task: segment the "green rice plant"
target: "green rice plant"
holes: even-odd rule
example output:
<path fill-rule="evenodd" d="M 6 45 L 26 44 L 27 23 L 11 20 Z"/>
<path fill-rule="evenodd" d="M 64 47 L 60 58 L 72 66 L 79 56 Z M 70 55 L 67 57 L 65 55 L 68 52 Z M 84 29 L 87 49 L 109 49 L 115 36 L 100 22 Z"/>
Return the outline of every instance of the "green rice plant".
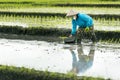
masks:
<path fill-rule="evenodd" d="M 2 1 L 2 0 L 0 2 L 11 2 L 24 3 L 22 2 L 27 3 L 27 2 L 38 3 L 44 3 L 49 4 L 62 3 L 81 3 L 79 2 L 84 3 L 116 3 L 120 1 L 118 0 L 114 0 L 116 1 L 112 0 L 106 0 L 108 1 L 104 0 L 83 0 L 85 1 L 81 0 L 33 0 L 35 1 L 31 0 L 6 0 Z"/>
<path fill-rule="evenodd" d="M 77 11 L 83 12 L 89 14 L 93 13 L 94 10 L 99 13 L 112 14 L 112 13 L 114 14 L 118 13 L 119 15 L 119 7 L 118 9 L 114 8 L 113 8 L 111 12 L 111 8 L 100 8 L 102 9 L 98 8 L 96 10 L 96 6 L 94 9 L 94 7 L 90 8 L 92 7 L 81 7 L 83 8 L 79 7 L 81 8 L 75 7 L 74 8 L 72 7 L 50 7 L 52 3 L 53 5 L 54 3 L 54 5 L 59 3 L 60 4 L 70 4 L 74 5 L 81 4 L 85 3 L 87 5 L 91 4 L 96 5 L 94 4 L 98 5 L 99 3 L 102 4 L 103 4 L 103 3 L 107 5 L 109 4 L 116 5 L 115 3 L 117 3 L 118 7 L 119 5 L 119 1 L 115 2 L 116 1 L 109 1 L 93 0 L 83 0 L 85 1 L 81 0 L 72 0 L 68 1 L 68 0 L 63 1 L 59 0 L 55 1 L 57 0 L 34 0 L 35 1 L 31 0 L 23 0 L 17 1 L 19 0 L 15 1 L 17 0 L 3 0 L 5 1 L 0 1 L 1 2 L 0 7 L 0 11 L 3 11 L 1 12 L 5 11 L 20 12 L 37 12 L 52 13 L 65 13 L 72 8 L 72 9 L 77 9 Z M 40 7 L 44 4 L 46 5 L 45 7 Z M 46 7 L 47 5 L 48 7 Z"/>
<path fill-rule="evenodd" d="M 70 10 L 73 9 L 79 12 L 89 14 L 118 14 L 119 16 L 120 13 L 119 8 L 116 8 L 112 7 L 108 8 L 102 7 L 103 8 L 93 7 L 55 7 L 51 6 L 50 8 L 50 6 L 46 7 L 47 6 L 43 7 L 45 6 L 35 7 L 32 6 L 28 7 L 30 6 L 22 7 L 16 7 L 12 8 L 4 6 L 6 7 L 4 8 L 0 7 L 0 11 L 3 12 L 3 11 L 8 12 L 8 11 L 13 12 L 26 12 L 27 14 L 27 12 L 42 13 L 66 13 Z M 96 12 L 93 12 L 94 11 Z"/>
<path fill-rule="evenodd" d="M 0 80 L 17 80 L 15 79 L 20 80 L 82 80 L 80 79 L 85 80 L 105 80 L 103 78 L 99 78 L 87 77 L 81 77 L 83 76 L 79 77 L 75 75 L 61 74 L 63 73 L 48 72 L 49 71 L 45 72 L 47 71 L 43 72 L 45 71 L 39 71 L 34 69 L 30 69 L 22 67 L 18 67 L 10 66 L 0 65 L 0 73 L 1 77 L 0 75 Z"/>
<path fill-rule="evenodd" d="M 71 18 L 69 18 L 65 17 L 65 18 L 58 16 L 42 16 L 26 15 L 19 16 L 15 15 L 9 15 L 11 16 L 7 15 L 0 15 L 0 22 L 9 22 L 15 24 L 19 23 L 18 26 L 21 24 L 21 25 L 25 25 L 29 27 L 40 27 L 38 26 L 46 27 L 51 28 L 49 27 L 54 28 L 64 28 L 71 29 Z M 120 30 L 119 25 L 120 27 L 119 19 L 117 19 L 117 20 L 113 18 L 112 20 L 110 19 L 106 20 L 105 18 L 100 19 L 102 18 L 98 18 L 97 20 L 93 18 L 94 20 L 95 29 L 98 30 L 102 30 L 106 28 L 107 31 L 112 30 L 114 31 L 117 30 L 119 31 Z M 12 24 L 11 25 L 12 27 Z"/>
<path fill-rule="evenodd" d="M 14 34 L 25 35 L 29 35 L 44 36 L 58 36 L 56 37 L 62 36 L 60 37 L 65 36 L 67 37 L 70 33 L 72 31 L 70 29 L 62 28 L 55 28 L 41 27 L 32 27 L 24 28 L 20 26 L 0 26 L 0 33 Z M 99 40 L 108 42 L 113 43 L 113 42 L 116 43 L 120 43 L 119 41 L 120 37 L 119 38 L 120 32 L 120 31 L 95 31 L 95 33 L 97 37 L 98 41 L 99 41 Z"/>

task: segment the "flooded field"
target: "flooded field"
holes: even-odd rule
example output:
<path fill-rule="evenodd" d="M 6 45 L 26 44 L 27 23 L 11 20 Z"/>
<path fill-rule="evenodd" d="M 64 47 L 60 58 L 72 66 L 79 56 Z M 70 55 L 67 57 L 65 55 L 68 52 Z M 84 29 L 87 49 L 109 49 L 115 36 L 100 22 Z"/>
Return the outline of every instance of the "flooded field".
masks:
<path fill-rule="evenodd" d="M 118 44 L 98 43 L 94 44 L 90 43 L 89 44 L 81 42 L 83 43 L 78 45 L 72 44 L 63 44 L 63 42 L 62 41 L 58 43 L 59 42 L 51 42 L 32 40 L 18 40 L 4 39 L 0 39 L 0 64 L 3 65 L 12 65 L 20 67 L 23 66 L 29 68 L 34 68 L 37 70 L 43 70 L 43 71 L 47 70 L 53 72 L 68 73 L 70 72 L 78 75 L 79 76 L 87 76 L 100 77 L 113 79 L 118 80 L 120 79 L 120 56 L 120 45 Z"/>

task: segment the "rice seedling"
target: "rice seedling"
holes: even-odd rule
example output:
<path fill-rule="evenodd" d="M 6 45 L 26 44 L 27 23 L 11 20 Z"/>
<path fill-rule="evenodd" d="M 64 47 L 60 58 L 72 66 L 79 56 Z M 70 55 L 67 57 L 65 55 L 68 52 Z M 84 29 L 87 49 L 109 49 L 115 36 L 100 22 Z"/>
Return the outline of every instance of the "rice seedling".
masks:
<path fill-rule="evenodd" d="M 70 10 L 73 9 L 79 12 L 90 14 L 94 14 L 92 13 L 97 14 L 120 14 L 119 8 L 111 8 L 113 7 L 109 8 L 107 8 L 101 7 L 103 8 L 93 7 L 48 7 L 50 6 L 46 7 L 40 7 L 42 6 L 38 7 L 31 6 L 27 7 L 29 6 L 23 7 L 25 6 L 18 7 L 20 6 L 16 7 L 18 6 L 15 7 L 14 5 L 14 8 L 11 8 L 9 5 L 8 8 L 5 4 L 5 7 L 0 6 L 2 7 L 0 7 L 0 11 L 5 11 L 9 12 L 7 11 L 14 12 L 30 12 L 41 13 L 39 12 L 44 13 L 66 13 Z"/>
<path fill-rule="evenodd" d="M 56 37 L 62 36 L 60 37 L 68 36 L 70 34 L 71 30 L 70 29 L 60 28 L 52 28 L 38 27 L 33 27 L 23 28 L 20 26 L 0 26 L 0 32 L 2 33 L 13 34 L 26 35 L 30 35 L 45 36 L 58 36 Z M 120 43 L 119 41 L 120 37 L 119 38 L 120 32 L 120 31 L 96 31 L 95 29 L 95 31 L 98 41 L 101 40 L 106 42 L 110 42 L 114 43 L 112 42 L 116 43 Z"/>
<path fill-rule="evenodd" d="M 26 27 L 40 27 L 38 26 L 46 27 L 51 28 L 49 27 L 56 28 L 66 28 L 70 29 L 71 27 L 71 18 L 66 18 L 65 16 L 65 18 L 58 16 L 34 16 L 34 15 L 32 16 L 28 15 L 24 16 L 23 14 L 23 16 L 9 15 L 11 16 L 7 15 L 0 15 L 0 22 L 2 26 L 3 24 L 1 23 L 7 22 L 11 22 L 11 25 L 19 23 L 18 25 L 19 27 L 19 24 L 24 25 L 26 25 Z M 120 26 L 119 19 L 115 20 L 117 19 L 112 18 L 112 20 L 110 19 L 106 20 L 105 18 L 100 19 L 102 18 L 97 18 L 99 19 L 94 19 L 94 23 L 96 31 L 97 30 L 107 30 L 107 31 L 111 30 L 109 31 L 113 30 L 111 31 L 117 30 L 119 31 L 120 30 L 119 27 Z M 7 26 L 7 23 L 6 24 Z"/>
<path fill-rule="evenodd" d="M 103 4 L 108 3 L 115 3 L 113 4 L 117 3 L 115 4 L 119 3 L 119 0 L 83 0 L 85 1 L 81 0 L 33 0 L 35 1 L 31 0 L 3 0 L 5 1 L 1 0 L 0 2 L 10 2 L 8 3 L 12 2 L 23 3 L 31 2 L 38 3 L 44 3 L 45 5 L 45 3 L 49 4 L 62 3 L 105 3 Z"/>
<path fill-rule="evenodd" d="M 22 67 L 18 67 L 10 66 L 0 65 L 0 73 L 1 77 L 0 75 L 0 80 L 17 80 L 15 79 L 20 80 L 40 80 L 38 79 L 43 80 L 82 80 L 80 79 L 85 80 L 91 80 L 89 79 L 94 80 L 92 79 L 97 80 L 105 80 L 103 78 L 99 78 L 89 77 L 83 77 L 85 76 L 78 77 L 74 75 L 65 74 L 52 72 L 44 71 L 39 71 L 34 69 L 30 69 Z"/>

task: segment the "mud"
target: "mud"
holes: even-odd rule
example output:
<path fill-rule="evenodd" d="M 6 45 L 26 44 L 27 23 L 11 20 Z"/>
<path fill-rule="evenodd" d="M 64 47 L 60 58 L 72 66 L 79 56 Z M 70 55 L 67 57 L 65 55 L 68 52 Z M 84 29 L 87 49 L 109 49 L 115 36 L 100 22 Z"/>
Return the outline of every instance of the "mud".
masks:
<path fill-rule="evenodd" d="M 120 45 L 118 44 L 102 43 L 98 43 L 94 44 L 91 42 L 88 43 L 82 42 L 82 44 L 64 44 L 62 41 L 58 43 L 59 42 L 49 42 L 45 41 L 29 40 L 31 41 L 25 40 L 18 40 L 4 39 L 0 39 L 0 64 L 3 65 L 12 65 L 20 67 L 23 66 L 29 68 L 34 68 L 37 70 L 41 70 L 45 71 L 47 70 L 53 72 L 68 73 L 70 72 L 75 74 L 79 76 L 89 76 L 98 77 L 109 78 L 119 80 L 120 78 L 120 55 Z"/>
<path fill-rule="evenodd" d="M 24 27 L 28 27 L 28 25 L 24 23 L 16 22 L 0 22 L 0 25 L 3 26 L 20 26 L 24 28 Z"/>

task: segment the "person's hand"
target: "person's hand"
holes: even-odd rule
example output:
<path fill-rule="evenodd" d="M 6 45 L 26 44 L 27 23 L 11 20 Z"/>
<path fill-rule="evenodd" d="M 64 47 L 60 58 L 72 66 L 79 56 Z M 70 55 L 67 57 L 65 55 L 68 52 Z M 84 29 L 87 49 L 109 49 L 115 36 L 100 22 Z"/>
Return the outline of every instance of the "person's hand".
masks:
<path fill-rule="evenodd" d="M 69 37 L 72 37 L 72 34 L 70 34 Z"/>
<path fill-rule="evenodd" d="M 85 30 L 87 33 L 89 31 L 89 27 L 86 27 Z"/>

